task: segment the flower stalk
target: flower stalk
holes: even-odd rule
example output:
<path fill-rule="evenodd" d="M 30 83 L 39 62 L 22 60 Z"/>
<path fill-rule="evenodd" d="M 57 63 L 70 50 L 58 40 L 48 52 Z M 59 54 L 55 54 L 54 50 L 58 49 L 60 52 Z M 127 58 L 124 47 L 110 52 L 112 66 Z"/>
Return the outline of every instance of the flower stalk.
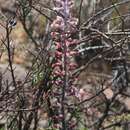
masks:
<path fill-rule="evenodd" d="M 59 92 L 60 97 L 57 96 L 58 100 L 56 101 L 59 102 L 60 106 L 60 110 L 59 115 L 61 115 L 63 116 L 60 116 L 61 122 L 57 125 L 59 129 L 63 130 L 67 130 L 69 127 L 70 122 L 67 122 L 66 117 L 66 110 L 65 106 L 67 103 L 67 95 L 72 96 L 72 94 L 71 89 L 74 87 L 73 82 L 75 81 L 75 77 L 73 76 L 72 75 L 72 71 L 76 69 L 77 67 L 77 66 L 74 62 L 74 60 L 72 60 L 77 53 L 78 52 L 73 50 L 74 46 L 76 46 L 77 42 L 75 42 L 76 40 L 71 38 L 71 35 L 76 31 L 76 27 L 77 23 L 78 22 L 76 18 L 72 17 L 71 10 L 71 9 L 73 5 L 73 1 L 71 0 L 55 0 L 54 3 L 55 7 L 53 8 L 58 12 L 56 18 L 51 25 L 52 35 L 53 40 L 55 45 L 55 63 L 52 65 L 53 69 L 53 79 L 55 80 L 54 82 L 57 88 L 55 93 L 57 93 Z"/>

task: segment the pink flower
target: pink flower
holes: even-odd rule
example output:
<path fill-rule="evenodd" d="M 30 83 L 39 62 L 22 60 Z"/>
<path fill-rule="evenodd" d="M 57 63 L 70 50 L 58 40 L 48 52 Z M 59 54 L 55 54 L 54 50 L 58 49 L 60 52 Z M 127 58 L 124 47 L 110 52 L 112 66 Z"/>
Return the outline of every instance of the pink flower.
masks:
<path fill-rule="evenodd" d="M 57 38 L 58 40 L 59 33 L 57 32 L 53 32 L 55 31 L 51 32 L 51 37 L 56 40 Z"/>
<path fill-rule="evenodd" d="M 61 75 L 62 74 L 63 77 L 65 75 L 65 71 L 62 71 Z"/>
<path fill-rule="evenodd" d="M 84 100 L 86 94 L 85 90 L 81 88 L 78 92 L 76 96 L 77 96 L 78 99 L 82 101 L 83 100 Z"/>
<path fill-rule="evenodd" d="M 58 30 L 56 31 L 61 30 L 62 30 L 64 26 L 64 24 L 52 23 L 54 24 L 51 24 L 52 31 L 53 30 Z"/>
<path fill-rule="evenodd" d="M 63 115 L 61 113 L 59 116 L 60 121 L 63 117 Z"/>
<path fill-rule="evenodd" d="M 54 38 L 56 34 L 54 33 L 56 32 L 51 32 L 52 39 L 53 38 Z"/>
<path fill-rule="evenodd" d="M 61 47 L 61 43 L 57 42 L 55 42 L 56 46 L 56 49 L 60 49 Z"/>
<path fill-rule="evenodd" d="M 58 16 L 57 16 L 55 21 L 54 22 L 58 24 L 64 23 L 64 21 L 62 17 Z"/>
<path fill-rule="evenodd" d="M 57 129 L 60 129 L 61 127 L 61 125 L 57 123 L 58 124 L 54 124 L 53 127 Z"/>
<path fill-rule="evenodd" d="M 69 123 L 69 127 L 70 129 L 74 129 L 75 126 L 76 128 L 76 122 L 72 121 L 70 122 Z"/>
<path fill-rule="evenodd" d="M 52 67 L 62 66 L 61 65 L 63 64 L 61 62 L 57 62 L 53 64 Z"/>
<path fill-rule="evenodd" d="M 79 53 L 76 51 L 70 51 L 69 54 L 70 52 L 70 56 L 73 56 Z"/>
<path fill-rule="evenodd" d="M 77 45 L 78 41 L 79 40 L 75 39 L 71 42 L 71 45 Z"/>
<path fill-rule="evenodd" d="M 69 69 L 72 70 L 77 68 L 77 64 L 73 63 L 70 63 L 69 65 Z"/>
<path fill-rule="evenodd" d="M 65 75 L 65 71 L 56 70 L 52 73 L 54 73 L 54 75 L 61 77 Z"/>
<path fill-rule="evenodd" d="M 56 57 L 60 57 L 58 58 L 62 57 L 63 53 L 59 51 L 56 51 L 55 53 Z"/>
<path fill-rule="evenodd" d="M 58 16 L 56 18 L 51 25 L 51 29 L 55 31 L 62 30 L 63 30 L 64 26 L 64 21 L 62 17 Z"/>
<path fill-rule="evenodd" d="M 58 79 L 54 82 L 56 85 L 60 85 L 64 82 L 62 80 Z"/>
<path fill-rule="evenodd" d="M 65 42 L 67 47 L 69 47 L 71 43 L 70 41 L 66 40 Z"/>
<path fill-rule="evenodd" d="M 54 70 L 54 75 L 58 76 L 62 76 L 62 72 L 58 70 L 56 70 L 55 72 Z"/>

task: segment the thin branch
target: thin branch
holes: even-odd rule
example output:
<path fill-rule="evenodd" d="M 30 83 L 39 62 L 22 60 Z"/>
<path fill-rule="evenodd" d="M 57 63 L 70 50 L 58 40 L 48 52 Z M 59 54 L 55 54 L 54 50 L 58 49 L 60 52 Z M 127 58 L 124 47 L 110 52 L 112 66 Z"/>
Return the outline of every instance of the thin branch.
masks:
<path fill-rule="evenodd" d="M 89 23 L 91 21 L 101 15 L 112 9 L 114 6 L 118 6 L 129 3 L 130 1 L 130 0 L 125 0 L 125 1 L 117 3 L 108 7 L 103 9 L 93 16 L 88 19 L 87 22 L 83 23 L 83 25 L 81 27 L 87 26 Z"/>

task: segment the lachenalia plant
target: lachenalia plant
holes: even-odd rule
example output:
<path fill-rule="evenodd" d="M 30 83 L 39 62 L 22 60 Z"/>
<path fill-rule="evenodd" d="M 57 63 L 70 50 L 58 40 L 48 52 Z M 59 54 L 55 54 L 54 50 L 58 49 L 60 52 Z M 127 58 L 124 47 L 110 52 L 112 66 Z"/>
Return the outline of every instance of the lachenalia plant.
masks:
<path fill-rule="evenodd" d="M 53 122 L 53 127 L 55 127 L 58 129 L 62 130 L 66 130 L 73 129 L 76 125 L 76 121 L 73 117 L 71 111 L 72 111 L 69 107 L 69 106 L 73 101 L 78 99 L 78 95 L 79 95 L 76 82 L 77 78 L 74 74 L 73 76 L 73 71 L 77 68 L 77 64 L 74 61 L 74 57 L 79 53 L 74 49 L 78 43 L 78 37 L 75 36 L 77 31 L 77 25 L 78 21 L 79 20 L 74 17 L 73 18 L 72 10 L 74 3 L 72 0 L 54 0 L 54 9 L 56 12 L 56 17 L 52 23 L 51 26 L 51 37 L 52 37 L 55 48 L 54 57 L 54 62 L 52 66 L 53 69 L 52 80 L 53 85 L 52 90 L 52 96 L 51 100 L 53 113 L 51 118 Z"/>

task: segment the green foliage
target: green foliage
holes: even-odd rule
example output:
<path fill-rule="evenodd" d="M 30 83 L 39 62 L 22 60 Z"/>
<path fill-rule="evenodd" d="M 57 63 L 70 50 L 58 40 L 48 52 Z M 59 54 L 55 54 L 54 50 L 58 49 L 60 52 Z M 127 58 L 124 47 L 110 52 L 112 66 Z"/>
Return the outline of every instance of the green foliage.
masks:
<path fill-rule="evenodd" d="M 4 127 L 2 128 L 0 128 L 0 130 L 5 130 Z"/>
<path fill-rule="evenodd" d="M 39 28 L 39 32 L 40 34 L 44 34 L 46 27 L 47 22 L 46 17 L 42 16 L 40 16 L 39 19 L 38 24 Z"/>
<path fill-rule="evenodd" d="M 87 128 L 83 127 L 78 130 L 90 130 Z"/>
<path fill-rule="evenodd" d="M 35 84 L 37 84 L 43 77 L 43 73 L 41 72 L 39 72 L 35 74 L 34 73 L 32 83 Z"/>

